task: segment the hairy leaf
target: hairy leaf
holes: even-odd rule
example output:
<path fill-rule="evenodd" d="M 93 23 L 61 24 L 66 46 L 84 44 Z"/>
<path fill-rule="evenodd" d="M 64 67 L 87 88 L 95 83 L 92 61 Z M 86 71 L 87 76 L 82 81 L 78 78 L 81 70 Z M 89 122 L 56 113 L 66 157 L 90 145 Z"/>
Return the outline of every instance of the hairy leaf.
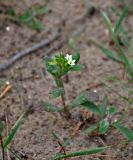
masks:
<path fill-rule="evenodd" d="M 75 62 L 77 63 L 80 59 L 80 53 L 78 52 L 74 53 L 72 56 L 73 60 L 77 61 Z"/>
<path fill-rule="evenodd" d="M 95 131 L 98 127 L 98 126 L 99 125 L 95 124 L 91 126 L 84 131 L 86 134 L 90 134 Z"/>
<path fill-rule="evenodd" d="M 85 67 L 82 65 L 75 65 L 71 67 L 71 70 L 74 71 L 79 71 Z"/>
<path fill-rule="evenodd" d="M 123 134 L 128 140 L 133 141 L 133 132 L 131 131 L 126 127 L 125 127 L 121 124 L 117 122 L 117 123 L 112 124 L 115 125 L 113 126 L 117 128 L 119 132 Z"/>
<path fill-rule="evenodd" d="M 53 98 L 56 98 L 60 96 L 65 92 L 63 87 L 59 87 L 54 89 L 49 93 L 51 94 Z"/>
<path fill-rule="evenodd" d="M 108 120 L 104 119 L 100 121 L 99 126 L 99 132 L 100 134 L 104 134 L 108 129 L 109 128 L 109 124 Z"/>
<path fill-rule="evenodd" d="M 99 107 L 92 102 L 91 101 L 87 101 L 83 103 L 82 102 L 81 107 L 84 107 L 91 111 L 95 113 L 98 113 L 100 116 L 101 113 Z"/>
<path fill-rule="evenodd" d="M 63 110 L 54 105 L 48 102 L 43 102 L 43 107 L 45 111 L 50 112 L 59 112 Z"/>
<path fill-rule="evenodd" d="M 113 116 L 116 112 L 116 108 L 114 107 L 110 107 L 108 112 L 109 116 Z"/>

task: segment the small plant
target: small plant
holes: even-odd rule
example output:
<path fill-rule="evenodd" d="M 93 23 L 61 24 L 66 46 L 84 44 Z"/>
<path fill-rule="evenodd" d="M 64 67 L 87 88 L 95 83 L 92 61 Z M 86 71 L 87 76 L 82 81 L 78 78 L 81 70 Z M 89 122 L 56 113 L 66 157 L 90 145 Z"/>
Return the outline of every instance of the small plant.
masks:
<path fill-rule="evenodd" d="M 38 30 L 42 30 L 44 27 L 43 23 L 37 18 L 38 16 L 43 15 L 47 12 L 48 12 L 48 7 L 46 5 L 41 7 L 36 7 L 29 9 L 31 8 L 28 8 L 24 0 L 23 4 L 24 2 L 25 8 L 25 12 L 24 10 L 23 14 L 19 15 L 16 15 L 15 10 L 13 8 L 9 8 L 7 11 L 8 18 L 15 22 L 19 23 L 23 23 L 30 27 L 31 28 Z"/>
<path fill-rule="evenodd" d="M 47 70 L 52 76 L 56 84 L 56 88 L 55 89 L 51 91 L 51 95 L 55 98 L 60 96 L 62 101 L 63 109 L 63 111 L 67 117 L 70 117 L 70 114 L 69 109 L 65 101 L 65 90 L 63 82 L 63 77 L 68 74 L 69 71 L 79 71 L 84 66 L 80 65 L 77 65 L 78 62 L 80 58 L 80 54 L 78 52 L 72 55 L 66 54 L 66 56 L 61 53 L 50 58 L 49 57 L 45 58 L 45 62 Z M 62 108 L 57 108 L 59 107 L 53 106 L 53 105 L 46 102 L 44 102 L 45 110 L 54 111 L 62 111 Z"/>
<path fill-rule="evenodd" d="M 65 101 L 65 90 L 63 82 L 63 77 L 67 75 L 69 71 L 78 71 L 82 69 L 83 67 L 84 66 L 80 65 L 77 64 L 80 59 L 80 55 L 78 52 L 71 55 L 68 54 L 64 55 L 63 53 L 59 53 L 50 58 L 49 57 L 45 58 L 45 63 L 47 70 L 52 76 L 56 84 L 56 88 L 55 89 L 51 91 L 51 94 L 54 98 L 61 97 L 63 107 L 60 108 L 48 102 L 43 102 L 44 109 L 49 112 L 63 112 L 68 119 L 71 116 L 70 109 L 72 109 L 75 107 L 79 107 L 80 104 L 82 108 L 83 107 L 87 107 L 90 110 L 96 112 L 100 112 L 96 105 L 95 105 L 92 103 L 85 97 L 86 93 L 82 93 L 74 99 L 71 103 L 67 105 Z M 55 140 L 57 140 L 58 143 L 61 148 L 61 151 L 63 151 L 63 153 L 59 153 L 52 159 L 57 160 L 59 160 L 72 157 L 87 155 L 93 155 L 97 153 L 105 151 L 105 149 L 108 147 L 102 147 L 96 148 L 89 150 L 78 151 L 67 153 L 66 154 L 65 147 L 65 142 L 62 142 L 57 135 L 53 132 L 53 136 Z"/>
<path fill-rule="evenodd" d="M 113 117 L 116 112 L 116 108 L 114 107 L 110 107 L 107 111 L 107 96 L 104 96 L 101 106 L 99 106 L 100 112 L 98 113 L 99 117 L 99 122 L 93 125 L 87 129 L 86 128 L 85 133 L 90 134 L 95 131 L 97 130 L 97 134 L 100 135 L 104 135 L 110 128 L 114 127 L 121 133 L 130 141 L 133 141 L 133 132 L 131 131 L 126 127 L 124 127 L 120 120 L 114 120 L 114 117 Z"/>

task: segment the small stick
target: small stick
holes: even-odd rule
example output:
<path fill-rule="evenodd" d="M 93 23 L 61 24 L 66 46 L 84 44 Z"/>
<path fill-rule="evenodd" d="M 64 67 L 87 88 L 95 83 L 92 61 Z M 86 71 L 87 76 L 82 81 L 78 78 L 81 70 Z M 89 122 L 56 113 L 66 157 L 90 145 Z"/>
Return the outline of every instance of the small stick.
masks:
<path fill-rule="evenodd" d="M 65 148 L 64 147 L 60 140 L 58 139 L 57 141 L 59 145 L 61 148 L 60 152 L 63 151 L 65 155 L 66 153 Z"/>
<path fill-rule="evenodd" d="M 81 126 L 85 123 L 81 121 L 79 122 L 78 122 L 76 126 L 74 128 L 72 133 L 72 137 L 73 137 L 77 134 L 81 127 Z"/>
<path fill-rule="evenodd" d="M 7 69 L 12 65 L 18 60 L 24 57 L 25 56 L 26 56 L 33 53 L 35 51 L 43 47 L 48 45 L 60 36 L 60 33 L 56 31 L 51 37 L 50 35 L 50 38 L 43 40 L 40 42 L 36 44 L 31 47 L 25 49 L 19 52 L 14 56 L 6 62 L 2 64 L 0 64 L 0 72 L 1 72 Z"/>
<path fill-rule="evenodd" d="M 51 52 L 55 51 L 53 50 L 58 50 L 59 49 L 63 46 L 66 41 L 66 39 L 64 39 L 59 42 L 55 44 L 50 48 L 47 50 L 46 49 L 45 55 L 41 56 L 41 58 L 43 58 L 47 55 L 52 53 Z"/>
<path fill-rule="evenodd" d="M 0 95 L 0 99 L 2 99 L 7 93 L 8 92 L 11 90 L 12 86 L 11 84 L 7 85 L 6 87 Z"/>

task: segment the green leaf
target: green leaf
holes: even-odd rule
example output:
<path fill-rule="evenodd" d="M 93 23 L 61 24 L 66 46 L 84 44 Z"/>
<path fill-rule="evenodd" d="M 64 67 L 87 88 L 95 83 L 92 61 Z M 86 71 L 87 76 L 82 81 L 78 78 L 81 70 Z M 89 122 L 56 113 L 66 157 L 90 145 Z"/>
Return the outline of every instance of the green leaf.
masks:
<path fill-rule="evenodd" d="M 117 122 L 113 124 L 114 127 L 118 129 L 118 131 L 124 135 L 128 140 L 133 141 L 133 132 L 131 131 L 126 127 L 125 127 L 121 124 Z"/>
<path fill-rule="evenodd" d="M 76 64 L 80 59 L 80 52 L 77 52 L 72 55 L 72 59 L 76 61 Z"/>
<path fill-rule="evenodd" d="M 119 40 L 116 34 L 114 33 L 112 33 L 112 37 L 119 52 L 120 57 L 125 64 L 127 68 L 132 80 L 133 80 L 133 72 L 132 67 L 124 51 L 119 42 Z"/>
<path fill-rule="evenodd" d="M 12 141 L 16 133 L 21 126 L 24 122 L 25 118 L 25 116 L 27 112 L 24 112 L 19 118 L 16 122 L 14 126 L 12 128 L 9 134 L 7 139 L 5 141 L 3 147 L 6 148 L 7 148 L 7 147 Z"/>
<path fill-rule="evenodd" d="M 32 17 L 29 11 L 27 10 L 23 13 L 24 14 L 18 17 L 18 18 L 20 22 L 24 23 L 32 20 Z"/>
<path fill-rule="evenodd" d="M 100 107 L 101 115 L 102 119 L 104 117 L 106 113 L 107 101 L 107 96 L 105 95 L 102 101 L 102 103 Z"/>
<path fill-rule="evenodd" d="M 52 140 L 54 141 L 58 139 L 59 139 L 57 135 L 53 130 L 52 133 Z"/>
<path fill-rule="evenodd" d="M 85 67 L 82 65 L 75 65 L 71 67 L 70 70 L 75 71 L 79 71 Z"/>
<path fill-rule="evenodd" d="M 123 11 L 121 15 L 118 20 L 117 20 L 114 28 L 114 32 L 117 32 L 121 26 L 122 23 L 126 16 L 127 16 L 128 12 L 128 7 L 126 7 Z"/>
<path fill-rule="evenodd" d="M 82 102 L 81 107 L 84 107 L 91 111 L 95 113 L 98 113 L 100 116 L 101 113 L 99 107 L 92 102 L 91 101 L 87 101 L 83 103 Z"/>
<path fill-rule="evenodd" d="M 105 55 L 112 59 L 113 60 L 119 63 L 122 63 L 122 61 L 120 60 L 115 52 L 109 49 L 102 47 L 101 49 Z"/>
<path fill-rule="evenodd" d="M 63 87 L 61 87 L 53 89 L 50 93 L 54 99 L 55 98 L 56 98 L 60 96 L 65 92 Z"/>
<path fill-rule="evenodd" d="M 127 37 L 121 36 L 123 37 L 120 37 L 122 44 L 124 44 L 124 46 L 128 47 L 129 45 L 129 43 Z"/>
<path fill-rule="evenodd" d="M 43 102 L 43 107 L 45 111 L 50 112 L 59 112 L 63 110 L 54 105 L 48 102 Z"/>
<path fill-rule="evenodd" d="M 115 107 L 110 107 L 108 112 L 109 116 L 113 116 L 116 112 L 117 111 Z"/>
<path fill-rule="evenodd" d="M 82 107 L 86 108 L 95 113 L 98 113 L 100 116 L 100 111 L 99 107 L 92 102 L 90 100 L 89 94 L 87 91 L 83 93 L 81 93 L 68 105 L 70 108 L 71 109 L 75 107 Z"/>
<path fill-rule="evenodd" d="M 118 58 L 118 57 L 116 53 L 111 50 L 101 46 L 100 48 L 105 55 L 115 61 L 119 63 L 123 62 Z"/>
<path fill-rule="evenodd" d="M 3 122 L 0 120 L 0 134 L 2 134 L 4 126 Z"/>
<path fill-rule="evenodd" d="M 90 134 L 95 131 L 98 127 L 98 126 L 99 125 L 95 124 L 91 126 L 84 131 L 86 134 Z"/>
<path fill-rule="evenodd" d="M 48 72 L 52 75 L 56 77 L 56 76 L 58 73 L 58 69 L 55 62 L 54 63 L 53 58 L 47 57 L 45 57 L 44 61 Z"/>
<path fill-rule="evenodd" d="M 7 15 L 10 16 L 15 16 L 15 12 L 13 8 L 12 7 L 8 7 L 10 8 L 7 8 Z"/>
<path fill-rule="evenodd" d="M 72 152 L 68 153 L 64 155 L 62 154 L 58 155 L 53 158 L 55 160 L 61 160 L 62 159 L 74 157 L 88 155 L 95 154 L 100 152 L 104 152 L 107 148 L 108 147 L 100 147 L 96 148 L 88 150 L 84 150 Z"/>
<path fill-rule="evenodd" d="M 108 28 L 111 34 L 113 31 L 113 27 L 111 22 L 107 14 L 105 13 L 107 12 L 102 11 L 101 13 L 104 21 Z"/>
<path fill-rule="evenodd" d="M 100 134 L 104 134 L 108 129 L 109 128 L 109 124 L 108 120 L 104 119 L 100 121 L 99 126 L 99 132 Z"/>
<path fill-rule="evenodd" d="M 69 105 L 70 108 L 72 108 L 80 106 L 80 105 L 88 100 L 86 94 L 87 93 L 80 93 Z"/>

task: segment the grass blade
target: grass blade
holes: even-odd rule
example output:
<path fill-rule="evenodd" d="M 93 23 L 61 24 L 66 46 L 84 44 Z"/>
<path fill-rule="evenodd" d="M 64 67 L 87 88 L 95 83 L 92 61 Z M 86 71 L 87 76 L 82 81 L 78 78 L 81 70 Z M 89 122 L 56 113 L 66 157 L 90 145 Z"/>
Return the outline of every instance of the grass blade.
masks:
<path fill-rule="evenodd" d="M 120 45 L 119 42 L 118 38 L 114 32 L 112 35 L 112 37 L 119 52 L 119 54 L 122 60 L 125 64 L 127 68 L 132 80 L 133 80 L 133 71 L 130 63 L 125 53 L 124 52 L 124 51 Z"/>
<path fill-rule="evenodd" d="M 101 14 L 105 23 L 107 26 L 111 34 L 113 31 L 113 27 L 111 22 L 107 14 L 105 13 L 107 12 L 102 11 Z"/>
<path fill-rule="evenodd" d="M 103 118 L 105 116 L 107 104 L 107 96 L 105 95 L 102 101 L 102 103 L 100 107 L 101 114 L 101 118 Z"/>
<path fill-rule="evenodd" d="M 104 45 L 102 45 L 97 42 L 93 40 L 91 40 L 91 44 L 92 43 L 97 47 L 100 49 L 101 49 L 101 50 L 106 56 L 119 63 L 123 63 L 122 62 L 118 56 L 117 57 L 117 53 L 111 50 L 104 47 L 102 46 Z"/>
<path fill-rule="evenodd" d="M 0 136 L 2 134 L 4 126 L 3 122 L 0 120 Z"/>
<path fill-rule="evenodd" d="M 16 122 L 14 126 L 12 128 L 7 139 L 5 141 L 3 147 L 6 148 L 12 141 L 17 131 L 23 123 L 27 112 L 24 112 Z"/>
<path fill-rule="evenodd" d="M 123 21 L 127 15 L 128 13 L 128 7 L 126 7 L 123 11 L 120 17 L 117 21 L 114 28 L 114 32 L 116 33 L 119 29 Z"/>
<path fill-rule="evenodd" d="M 85 150 L 73 152 L 68 153 L 65 155 L 59 155 L 54 158 L 54 160 L 61 160 L 61 159 L 74 157 L 88 155 L 94 154 L 105 151 L 107 148 L 108 147 L 101 147 L 97 148 L 88 150 Z"/>

